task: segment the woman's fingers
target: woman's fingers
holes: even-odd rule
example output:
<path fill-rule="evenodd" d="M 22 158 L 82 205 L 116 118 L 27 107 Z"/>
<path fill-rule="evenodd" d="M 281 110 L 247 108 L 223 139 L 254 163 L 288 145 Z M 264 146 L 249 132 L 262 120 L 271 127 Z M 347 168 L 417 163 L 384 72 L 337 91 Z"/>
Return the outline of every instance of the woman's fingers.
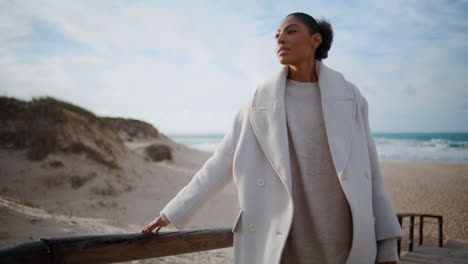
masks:
<path fill-rule="evenodd" d="M 155 227 L 153 223 L 151 223 L 143 227 L 140 231 L 142 233 L 144 233 L 151 232 Z"/>
<path fill-rule="evenodd" d="M 159 217 L 158 217 L 145 226 L 140 230 L 140 233 L 148 233 L 152 232 L 153 229 L 157 228 L 155 232 L 157 233 L 162 227 L 168 225 Z"/>
<path fill-rule="evenodd" d="M 148 226 L 144 226 L 140 231 L 142 233 L 152 232 L 151 231 L 153 228 L 150 227 L 152 226 L 146 225 Z"/>

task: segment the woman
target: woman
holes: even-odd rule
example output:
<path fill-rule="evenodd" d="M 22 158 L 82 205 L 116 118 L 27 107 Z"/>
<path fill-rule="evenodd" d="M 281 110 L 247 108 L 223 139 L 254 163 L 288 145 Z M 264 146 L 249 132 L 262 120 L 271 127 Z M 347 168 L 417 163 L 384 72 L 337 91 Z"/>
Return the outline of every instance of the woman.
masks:
<path fill-rule="evenodd" d="M 321 61 L 327 57 L 333 38 L 332 26 L 324 20 L 318 22 L 312 17 L 303 13 L 294 13 L 287 16 L 282 22 L 275 37 L 277 54 L 283 69 L 271 79 L 258 87 L 252 97 L 236 114 L 233 124 L 214 153 L 192 179 L 162 210 L 160 216 L 139 231 L 147 233 L 171 223 L 179 230 L 183 229 L 193 212 L 228 181 L 233 179 L 238 191 L 239 206 L 232 230 L 234 234 L 234 254 L 236 263 L 397 263 L 396 242 L 403 235 L 383 181 L 375 146 L 368 120 L 368 104 L 356 85 L 345 79 L 342 74 L 326 66 Z"/>

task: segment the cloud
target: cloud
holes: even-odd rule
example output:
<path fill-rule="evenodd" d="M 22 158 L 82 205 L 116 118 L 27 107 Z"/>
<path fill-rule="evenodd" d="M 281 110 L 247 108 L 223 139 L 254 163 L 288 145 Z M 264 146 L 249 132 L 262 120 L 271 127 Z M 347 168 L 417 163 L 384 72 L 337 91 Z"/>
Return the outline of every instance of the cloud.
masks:
<path fill-rule="evenodd" d="M 467 34 L 462 34 L 468 27 L 466 1 L 398 1 L 393 3 L 368 1 L 347 2 L 329 1 L 298 1 L 294 2 L 274 1 L 196 1 L 161 3 L 156 4 L 151 1 L 72 1 L 4 1 L 0 3 L 0 94 L 26 98 L 43 95 L 51 95 L 85 107 L 101 115 L 125 116 L 150 121 L 164 133 L 225 133 L 235 112 L 253 93 L 258 84 L 271 76 L 281 67 L 274 54 L 274 32 L 285 15 L 299 10 L 331 21 L 335 31 L 335 41 L 325 63 L 341 72 L 361 89 L 371 104 L 379 107 L 371 115 L 376 130 L 434 130 L 442 120 L 432 120 L 432 127 L 418 126 L 416 120 L 401 122 L 403 111 L 414 112 L 413 118 L 426 118 L 420 112 L 442 111 L 447 129 L 468 130 L 468 125 L 460 126 L 458 118 L 450 118 L 451 114 L 466 108 L 466 80 Z"/>

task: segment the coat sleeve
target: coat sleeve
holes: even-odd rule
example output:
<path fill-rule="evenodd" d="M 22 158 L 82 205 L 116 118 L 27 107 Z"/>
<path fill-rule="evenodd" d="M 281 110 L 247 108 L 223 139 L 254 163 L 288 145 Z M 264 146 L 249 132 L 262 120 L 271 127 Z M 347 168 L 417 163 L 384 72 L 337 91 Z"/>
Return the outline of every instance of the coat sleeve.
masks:
<path fill-rule="evenodd" d="M 397 262 L 400 260 L 398 254 L 397 243 L 398 239 L 396 238 L 389 238 L 391 239 L 387 239 L 378 241 L 377 260 L 378 263 L 383 262 Z"/>
<path fill-rule="evenodd" d="M 389 194 L 384 184 L 377 151 L 375 142 L 369 125 L 368 112 L 369 106 L 365 97 L 360 94 L 361 114 L 363 118 L 369 156 L 371 173 L 373 208 L 375 220 L 375 227 L 376 239 L 377 241 L 391 238 L 401 238 L 403 234 L 401 227 L 398 221 L 396 213 L 391 202 Z"/>
<path fill-rule="evenodd" d="M 200 170 L 196 173 L 188 184 L 179 191 L 173 199 L 169 201 L 167 205 L 160 211 L 160 215 L 164 215 L 174 226 L 178 230 L 184 230 L 186 225 L 193 215 L 194 211 L 232 180 L 232 168 L 233 158 L 238 140 L 241 132 L 241 128 L 245 118 L 247 103 L 237 112 L 231 126 L 216 149 L 213 154 L 204 164 Z"/>

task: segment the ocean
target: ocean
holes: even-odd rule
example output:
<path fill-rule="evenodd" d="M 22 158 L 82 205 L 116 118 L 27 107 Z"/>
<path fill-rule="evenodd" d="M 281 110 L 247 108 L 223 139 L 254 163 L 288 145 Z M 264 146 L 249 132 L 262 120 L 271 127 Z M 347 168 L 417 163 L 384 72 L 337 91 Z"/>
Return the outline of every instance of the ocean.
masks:
<path fill-rule="evenodd" d="M 391 161 L 417 161 L 432 162 L 455 163 L 468 163 L 468 133 L 374 133 L 374 137 L 377 147 L 379 159 Z M 175 141 L 196 149 L 213 152 L 223 137 L 223 134 L 199 134 L 195 135 L 191 134 L 169 134 L 168 136 Z"/>

